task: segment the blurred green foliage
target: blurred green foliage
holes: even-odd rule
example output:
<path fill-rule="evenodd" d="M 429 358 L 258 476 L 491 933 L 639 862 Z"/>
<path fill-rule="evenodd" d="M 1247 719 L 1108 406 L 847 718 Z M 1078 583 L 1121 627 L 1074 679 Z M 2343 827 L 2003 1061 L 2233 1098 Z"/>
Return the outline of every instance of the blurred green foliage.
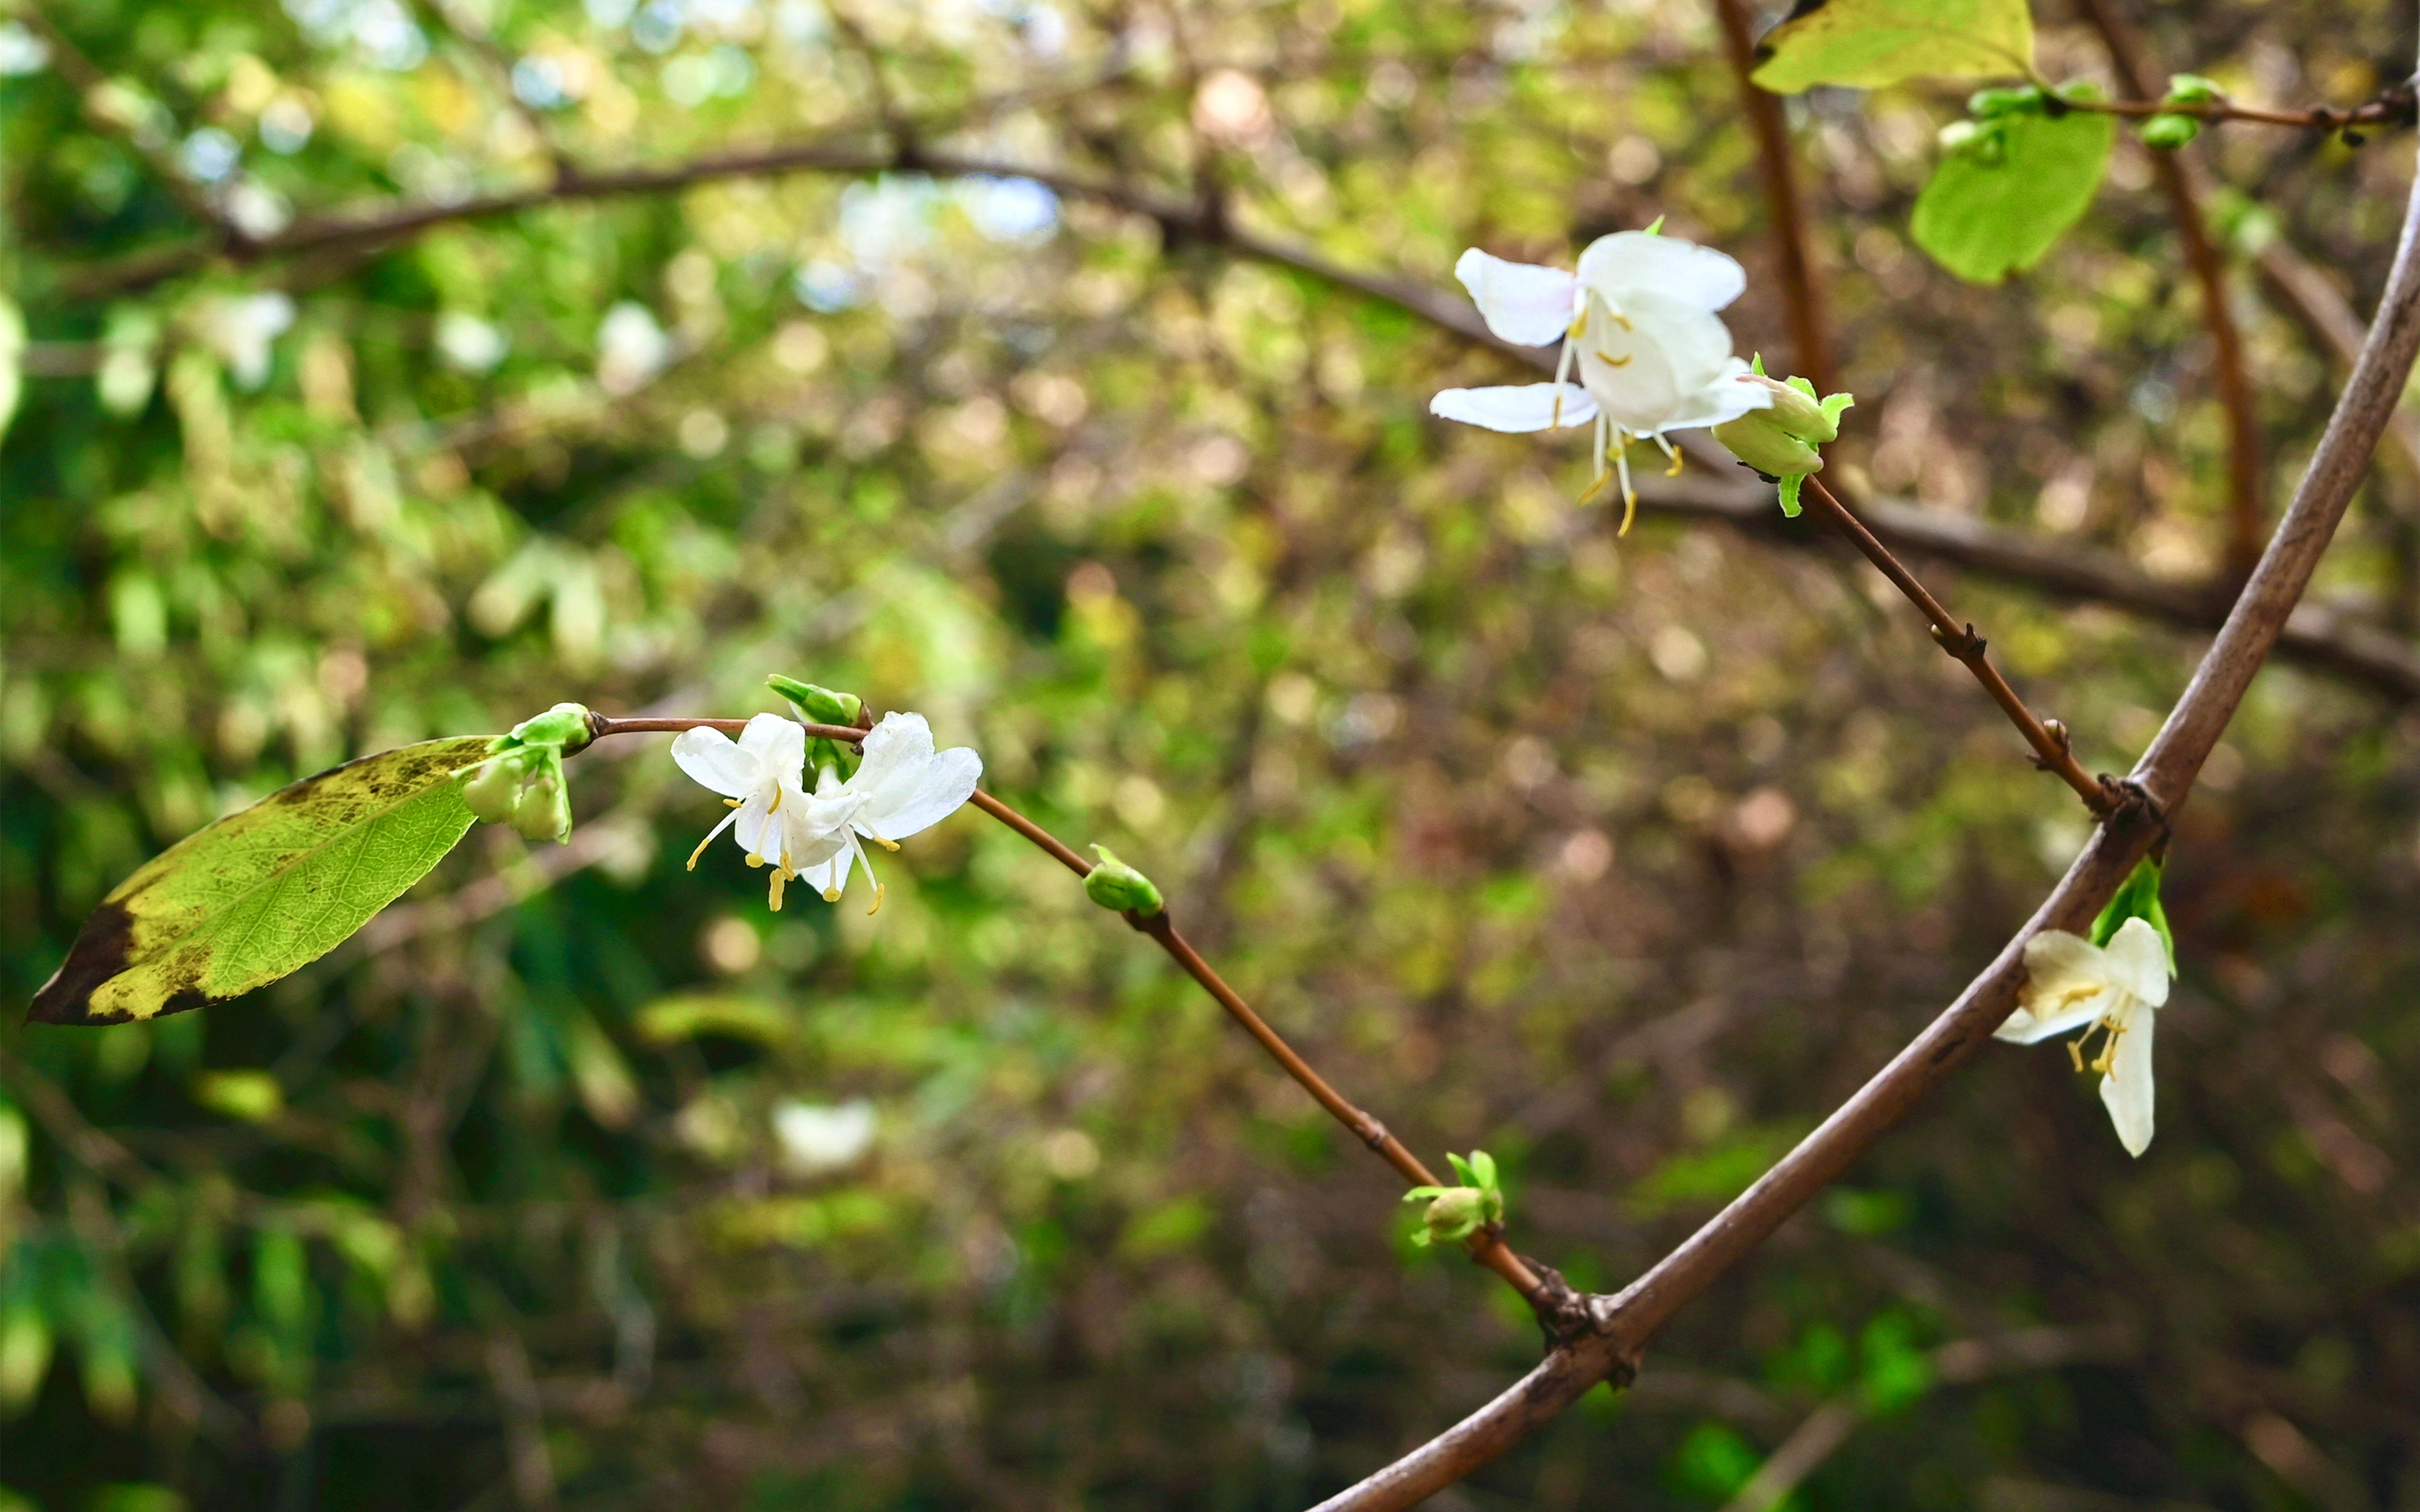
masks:
<path fill-rule="evenodd" d="M 2080 815 L 1897 602 L 1828 556 L 1650 517 L 1617 544 L 1576 447 L 1437 426 L 1424 408 L 1441 385 L 1508 380 L 1500 360 L 1408 314 L 1021 179 L 804 173 L 535 207 L 383 243 L 103 288 L 105 270 L 197 235 L 153 158 L 249 217 L 539 190 L 556 157 L 594 169 L 916 125 L 921 143 L 1186 193 L 1225 183 L 1243 223 L 1442 292 L 1464 246 L 1559 262 L 1595 234 L 1653 220 L 1748 261 L 1739 347 L 1783 349 L 1750 142 L 1704 8 L 1313 0 L 1261 7 L 621 0 L 59 0 L 42 11 L 113 84 L 90 116 L 56 60 L 0 80 L 8 210 L 0 255 L 27 327 L 23 398 L 0 447 L 0 915 L 8 1013 L 0 1034 L 0 1479 L 45 1512 L 238 1508 L 1285 1506 L 1334 1489 L 1489 1396 L 1537 1358 L 1536 1330 L 1457 1257 L 1412 1247 L 1393 1185 L 1158 955 L 1016 837 L 969 811 L 889 858 L 882 914 L 799 898 L 778 916 L 729 852 L 680 866 L 716 810 L 648 739 L 609 742 L 569 762 L 578 828 L 560 850 L 486 826 L 351 946 L 238 1004 L 103 1031 L 17 1023 L 92 903 L 147 857 L 216 815 L 347 756 L 504 726 L 556 702 L 730 716 L 781 708 L 768 671 L 916 710 L 1054 831 L 1130 858 L 1236 987 L 1425 1157 L 1485 1147 L 1518 1194 L 1512 1241 L 1585 1287 L 1618 1288 L 1882 1063 L 2008 937 L 2084 833 Z M 1793 1496 L 1810 1507 L 2407 1506 L 2420 1490 L 2420 717 L 2321 677 L 2267 672 L 2182 819 L 2165 894 L 2184 974 L 2163 1023 L 2159 1140 L 2131 1163 L 2060 1057 L 1993 1050 L 1660 1341 L 1636 1393 L 1567 1417 L 1457 1492 L 1478 1506 L 1715 1506 L 1823 1403 L 1849 1400 L 1858 1426 Z M 2094 210 L 2018 285 L 1977 291 L 1911 250 L 1908 219 L 1958 92 L 1912 86 L 1794 103 L 1853 410 L 1826 478 L 2113 549 L 2178 579 L 2215 570 L 2226 446 L 2191 289 L 2139 153 L 2121 142 Z M 2140 750 L 2197 647 L 2118 611 L 1940 578 L 2096 770 Z M 2370 301 L 2410 174 L 2409 138 L 2366 147 L 2229 128 L 2193 147 L 2253 207 L 2226 224 L 2287 238 Z M 2407 71 L 2407 13 L 2378 4 L 2157 9 L 2156 50 L 2246 98 L 2351 101 Z M 2420 616 L 2413 480 L 2380 473 L 2315 592 L 2400 634 Z M 2281 496 L 2334 394 L 2322 347 L 2251 297 L 2245 327 Z M 2101 72 L 2088 31 L 2045 6 L 2038 53 L 2054 78 Z"/>

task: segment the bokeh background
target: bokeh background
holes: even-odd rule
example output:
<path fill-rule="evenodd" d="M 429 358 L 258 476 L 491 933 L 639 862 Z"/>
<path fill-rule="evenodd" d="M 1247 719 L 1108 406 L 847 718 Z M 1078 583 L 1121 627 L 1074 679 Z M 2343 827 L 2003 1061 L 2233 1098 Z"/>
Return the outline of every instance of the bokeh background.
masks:
<path fill-rule="evenodd" d="M 337 760 L 429 735 L 493 731 L 553 702 L 745 716 L 777 671 L 923 712 L 1037 818 L 1145 867 L 1210 955 L 1321 1067 L 1429 1158 L 1481 1146 L 1506 1167 L 1516 1247 L 1605 1288 L 1663 1252 L 1875 1068 L 2005 940 L 2083 837 L 2085 817 L 1869 571 L 1813 541 L 1653 512 L 1618 541 L 1576 439 L 1497 438 L 1427 418 L 1436 387 L 1524 379 L 1506 359 L 1399 306 L 1019 177 L 806 171 L 551 204 L 296 258 L 142 276 L 133 259 L 194 239 L 194 201 L 264 233 L 296 214 L 543 188 L 552 176 L 775 144 L 917 145 L 1231 205 L 1234 224 L 1459 303 L 1449 269 L 1466 244 L 1545 261 L 1655 217 L 1748 263 L 1740 348 L 1788 351 L 1750 135 L 1702 0 L 37 0 L 79 63 L 25 21 L 0 21 L 1 261 L 32 338 L 0 462 L 0 1483 L 10 1509 L 1287 1508 L 1332 1489 L 1448 1424 L 1536 1361 L 1537 1333 L 1488 1275 L 1410 1244 L 1396 1187 L 1156 954 L 1039 854 L 970 810 L 883 860 L 888 905 L 794 900 L 778 917 L 727 847 L 681 869 L 718 808 L 645 739 L 578 757 L 568 848 L 484 830 L 352 946 L 238 1005 L 105 1031 L 19 1024 L 85 911 L 135 864 L 213 816 Z M 1838 1429 L 1796 1508 L 2420 1508 L 2420 708 L 2371 684 L 2284 665 L 2265 672 L 2182 821 L 2168 894 L 2183 974 L 2161 1025 L 2159 1138 L 2133 1162 L 2060 1053 L 1994 1047 L 1662 1339 L 1637 1392 L 1587 1402 L 1437 1506 L 1714 1508 L 1816 1413 Z M 2143 154 L 2127 143 L 2086 224 L 2010 286 L 1959 285 L 1907 242 L 1906 214 L 1959 91 L 1820 92 L 1789 105 L 1853 412 L 1830 474 L 1839 486 L 2201 582 L 2218 566 L 2225 439 L 2195 293 Z M 2272 494 L 2288 490 L 2338 379 L 2328 347 L 2266 296 L 2247 259 L 2280 238 L 2366 310 L 2411 178 L 2412 146 L 2231 129 L 2203 139 L 2257 386 Z M 1927 572 L 2097 768 L 2123 768 L 2182 686 L 2201 640 L 2160 619 L 1935 565 Z M 2408 6 L 2137 3 L 2151 54 L 2262 101 L 2353 103 L 2411 68 Z M 2420 488 L 2384 466 L 2363 490 L 2315 594 L 2408 644 L 2420 615 Z M 2108 79 L 2095 34 L 2044 0 L 2046 71 Z"/>

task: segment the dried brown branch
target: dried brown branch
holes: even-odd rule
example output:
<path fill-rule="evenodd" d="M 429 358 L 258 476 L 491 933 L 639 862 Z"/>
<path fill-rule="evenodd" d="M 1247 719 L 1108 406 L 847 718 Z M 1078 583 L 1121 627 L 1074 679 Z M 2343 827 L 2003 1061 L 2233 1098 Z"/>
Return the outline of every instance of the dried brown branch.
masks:
<path fill-rule="evenodd" d="M 1937 1019 L 1758 1181 L 1617 1297 L 1588 1299 L 1598 1328 L 1556 1349 L 1520 1382 L 1412 1453 L 1320 1504 L 1320 1512 L 1388 1512 L 1407 1507 L 1466 1475 L 1563 1411 L 1600 1380 L 1628 1381 L 1648 1341 L 1672 1316 L 1760 1246 L 1790 1217 L 1846 1169 L 1980 1046 L 2014 1007 L 2025 943 L 2041 929 L 2080 927 L 2102 905 L 2163 831 L 2149 813 L 2127 809 L 2103 824 L 2057 886 L 1993 961 Z M 2287 512 L 2195 676 L 2130 779 L 2159 813 L 2175 813 L 2281 633 L 2350 501 L 2420 352 L 2420 184 L 2407 206 L 2389 285 L 2356 367 Z"/>
<path fill-rule="evenodd" d="M 2259 554 L 2266 516 L 2257 414 L 2241 334 L 2228 301 L 2225 260 L 2211 235 L 2202 208 L 2208 191 L 2195 162 L 2182 149 L 2150 152 L 2154 172 L 2171 207 L 2180 243 L 2201 291 L 2202 316 L 2212 342 L 2214 378 L 2228 424 L 2228 493 L 2226 565 L 2236 576 L 2247 571 Z M 2157 97 L 2153 72 L 2116 0 L 2082 0 L 2082 9 L 2106 46 L 2122 89 L 2141 102 Z"/>
<path fill-rule="evenodd" d="M 1714 10 L 1739 91 L 1743 110 L 1756 142 L 1760 177 L 1786 312 L 1791 324 L 1795 371 L 1809 379 L 1822 393 L 1836 389 L 1821 279 L 1811 253 L 1808 223 L 1801 204 L 1789 132 L 1780 98 L 1756 85 L 1752 77 L 1757 62 L 1745 0 L 1714 0 Z"/>
<path fill-rule="evenodd" d="M 1988 656 L 1986 640 L 1971 624 L 1959 621 L 1816 476 L 1808 475 L 1802 486 L 1817 512 L 1828 518 L 1926 617 L 1933 639 L 1947 654 L 1965 666 L 2033 748 L 2037 764 L 2064 779 L 2096 814 L 2107 814 L 2118 805 L 2118 795 L 2077 764 L 2063 730 L 2055 730 L 2032 712 Z"/>

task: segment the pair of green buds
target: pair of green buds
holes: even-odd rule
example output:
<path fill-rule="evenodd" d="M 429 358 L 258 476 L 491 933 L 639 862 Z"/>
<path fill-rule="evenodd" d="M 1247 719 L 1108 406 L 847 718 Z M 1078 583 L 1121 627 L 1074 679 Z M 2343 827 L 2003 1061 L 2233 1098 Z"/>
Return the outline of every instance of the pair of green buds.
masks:
<path fill-rule="evenodd" d="M 479 821 L 506 824 L 527 839 L 567 841 L 572 822 L 563 761 L 566 752 L 583 748 L 593 737 L 586 707 L 566 702 L 519 725 L 491 743 L 489 759 L 459 775 L 465 804 Z"/>
<path fill-rule="evenodd" d="M 1713 427 L 1714 438 L 1751 469 L 1776 483 L 1784 516 L 1795 518 L 1801 512 L 1799 494 L 1804 477 L 1823 469 L 1820 447 L 1838 439 L 1839 414 L 1854 403 L 1853 395 L 1844 393 L 1819 397 L 1811 381 L 1796 377 L 1777 381 L 1765 375 L 1760 353 L 1741 381 L 1761 384 L 1771 393 L 1771 405 Z"/>
<path fill-rule="evenodd" d="M 1438 1242 L 1456 1243 L 1502 1222 L 1506 1209 L 1496 1161 L 1484 1150 L 1474 1150 L 1467 1161 L 1450 1153 L 1448 1158 L 1464 1184 L 1450 1187 L 1425 1185 L 1412 1188 L 1402 1199 L 1408 1203 L 1425 1201 L 1428 1205 L 1422 1216 L 1422 1226 L 1412 1234 L 1413 1243 L 1425 1247 Z"/>

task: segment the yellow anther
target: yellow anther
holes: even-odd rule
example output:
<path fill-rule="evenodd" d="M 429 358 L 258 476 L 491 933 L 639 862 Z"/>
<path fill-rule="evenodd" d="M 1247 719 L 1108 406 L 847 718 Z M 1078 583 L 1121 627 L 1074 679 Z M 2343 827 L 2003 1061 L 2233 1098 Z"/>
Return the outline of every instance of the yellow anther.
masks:
<path fill-rule="evenodd" d="M 825 889 L 822 895 L 825 901 L 829 903 L 836 903 L 842 895 L 840 887 L 835 887 Z"/>
<path fill-rule="evenodd" d="M 892 852 L 896 853 L 901 849 L 900 842 L 877 835 L 873 837 L 876 842 Z"/>
<path fill-rule="evenodd" d="M 2086 1065 L 2081 1049 L 2084 1037 L 2079 1037 L 2077 1040 L 2067 1041 L 2066 1046 L 2069 1051 L 2074 1071 L 2080 1074 L 2086 1071 Z"/>
<path fill-rule="evenodd" d="M 1637 502 L 1637 497 L 1634 490 L 1625 487 L 1623 495 L 1624 502 L 1624 511 L 1621 522 L 1617 532 L 1618 538 L 1626 536 L 1635 519 Z"/>
<path fill-rule="evenodd" d="M 1619 323 L 1625 332 L 1635 331 L 1635 326 L 1631 320 L 1618 312 L 1608 310 L 1608 312 L 1612 319 Z"/>
<path fill-rule="evenodd" d="M 752 868 L 760 868 L 767 864 L 765 859 L 761 855 L 752 852 L 745 856 L 746 864 Z"/>
<path fill-rule="evenodd" d="M 728 808 L 736 809 L 741 807 L 744 800 L 737 798 L 726 798 L 722 800 Z"/>
<path fill-rule="evenodd" d="M 782 908 L 784 887 L 791 873 L 777 868 L 771 872 L 768 883 L 768 903 L 771 910 L 778 911 Z"/>
<path fill-rule="evenodd" d="M 1668 478 L 1677 477 L 1682 474 L 1684 454 L 1676 447 L 1671 454 L 1671 464 L 1665 475 Z"/>
<path fill-rule="evenodd" d="M 768 815 L 778 811 L 781 806 L 785 790 L 777 785 L 774 796 L 767 810 Z"/>
<path fill-rule="evenodd" d="M 1606 358 L 1600 355 L 1600 359 L 1608 366 L 1617 368 L 1628 365 L 1634 361 L 1635 354 L 1628 355 L 1619 358 Z"/>
<path fill-rule="evenodd" d="M 868 911 L 868 918 L 877 913 L 882 905 L 885 896 L 885 886 L 876 880 L 876 895 L 873 904 Z"/>
<path fill-rule="evenodd" d="M 687 870 L 694 871 L 700 856 L 716 836 L 712 832 L 693 850 L 687 862 Z"/>

